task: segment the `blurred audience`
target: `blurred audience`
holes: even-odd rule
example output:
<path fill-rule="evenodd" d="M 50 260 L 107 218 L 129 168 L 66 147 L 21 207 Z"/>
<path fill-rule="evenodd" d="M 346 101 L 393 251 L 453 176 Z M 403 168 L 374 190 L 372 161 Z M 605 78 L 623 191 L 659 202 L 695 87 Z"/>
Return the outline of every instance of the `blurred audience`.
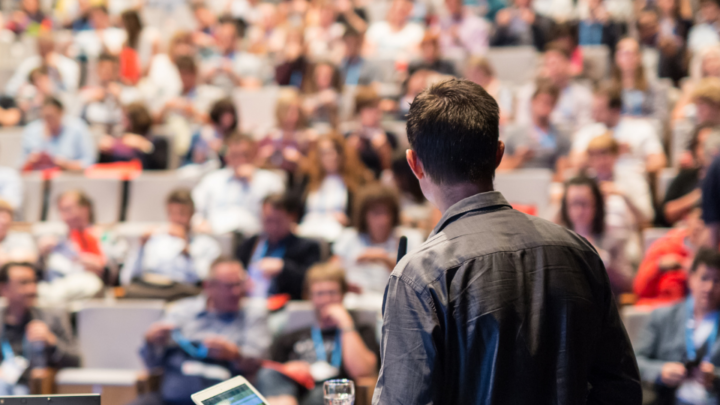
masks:
<path fill-rule="evenodd" d="M 39 67 L 45 67 L 48 71 L 48 75 L 52 82 L 54 88 L 69 92 L 75 92 L 78 90 L 80 77 L 80 68 L 77 63 L 73 60 L 56 51 L 56 46 L 52 33 L 44 33 L 38 37 L 37 44 L 37 55 L 31 56 L 23 61 L 15 70 L 12 76 L 5 86 L 5 93 L 12 97 L 16 95 L 22 85 L 30 80 L 30 73 L 35 69 Z"/>

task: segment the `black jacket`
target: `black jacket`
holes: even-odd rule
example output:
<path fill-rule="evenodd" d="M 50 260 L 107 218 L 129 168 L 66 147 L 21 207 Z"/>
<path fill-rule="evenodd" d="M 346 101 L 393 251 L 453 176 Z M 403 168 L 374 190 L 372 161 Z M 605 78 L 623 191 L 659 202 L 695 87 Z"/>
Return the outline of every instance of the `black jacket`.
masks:
<path fill-rule="evenodd" d="M 302 291 L 305 274 L 310 267 L 320 261 L 320 245 L 315 241 L 309 239 L 301 238 L 291 233 L 283 242 L 285 245 L 284 266 L 281 272 L 275 279 L 275 292 L 279 294 L 289 294 L 293 300 L 298 300 L 302 299 Z M 258 242 L 259 236 L 255 235 L 242 243 L 236 250 L 236 258 L 242 262 L 243 266 L 248 267 L 254 251 Z"/>

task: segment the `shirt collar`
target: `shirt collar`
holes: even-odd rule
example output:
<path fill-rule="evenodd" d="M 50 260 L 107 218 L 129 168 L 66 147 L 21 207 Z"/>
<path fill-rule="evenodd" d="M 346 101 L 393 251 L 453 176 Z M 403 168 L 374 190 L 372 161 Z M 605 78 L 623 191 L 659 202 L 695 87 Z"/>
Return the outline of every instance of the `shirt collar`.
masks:
<path fill-rule="evenodd" d="M 453 222 L 461 216 L 473 211 L 483 211 L 491 209 L 496 209 L 502 207 L 512 207 L 500 192 L 496 191 L 490 191 L 477 194 L 466 198 L 454 204 L 445 212 L 433 231 L 431 237 L 442 231 L 448 225 Z"/>

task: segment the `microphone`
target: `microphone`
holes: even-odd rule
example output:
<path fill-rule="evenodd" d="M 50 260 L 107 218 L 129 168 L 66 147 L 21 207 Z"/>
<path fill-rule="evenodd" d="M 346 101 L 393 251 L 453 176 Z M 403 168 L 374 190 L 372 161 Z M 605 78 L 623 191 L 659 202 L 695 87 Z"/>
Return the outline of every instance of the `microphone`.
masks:
<path fill-rule="evenodd" d="M 405 236 L 401 236 L 399 240 L 399 245 L 398 249 L 397 262 L 398 262 L 406 255 L 407 251 L 407 237 Z"/>

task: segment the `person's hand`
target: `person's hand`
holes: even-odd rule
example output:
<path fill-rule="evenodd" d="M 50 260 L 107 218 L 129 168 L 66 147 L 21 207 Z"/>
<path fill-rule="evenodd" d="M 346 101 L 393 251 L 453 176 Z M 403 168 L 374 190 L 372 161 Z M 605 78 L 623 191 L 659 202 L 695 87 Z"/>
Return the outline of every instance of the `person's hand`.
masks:
<path fill-rule="evenodd" d="M 607 197 L 607 196 L 616 195 L 622 195 L 622 193 L 615 182 L 609 181 L 604 181 L 600 183 L 600 188 L 603 195 Z"/>
<path fill-rule="evenodd" d="M 526 162 L 530 160 L 534 157 L 534 153 L 533 150 L 526 146 L 522 146 L 517 149 L 515 156 L 516 155 L 522 162 Z"/>
<path fill-rule="evenodd" d="M 268 159 L 275 153 L 276 149 L 274 145 L 272 144 L 268 144 L 259 148 L 257 156 L 260 161 L 265 161 Z"/>
<path fill-rule="evenodd" d="M 57 338 L 55 334 L 53 334 L 48 325 L 43 322 L 39 320 L 33 320 L 27 325 L 26 330 L 26 337 L 29 342 L 44 342 L 48 347 L 53 347 L 57 345 Z"/>
<path fill-rule="evenodd" d="M 243 164 L 245 165 L 240 165 L 236 170 L 236 175 L 239 179 L 247 181 L 250 181 L 255 171 L 255 166 L 251 164 Z"/>
<path fill-rule="evenodd" d="M 105 263 L 104 259 L 100 256 L 92 253 L 81 252 L 78 256 L 78 260 L 85 270 L 86 271 L 93 273 L 102 278 L 104 271 Z"/>
<path fill-rule="evenodd" d="M 495 23 L 500 27 L 505 27 L 509 25 L 512 19 L 512 13 L 510 9 L 502 9 L 496 14 Z"/>
<path fill-rule="evenodd" d="M 287 161 L 292 163 L 296 163 L 301 159 L 302 155 L 296 148 L 292 147 L 290 148 L 285 148 L 282 153 L 284 159 Z"/>
<path fill-rule="evenodd" d="M 524 21 L 529 25 L 532 25 L 534 22 L 536 17 L 534 11 L 528 8 L 524 8 L 520 10 L 520 18 Z"/>
<path fill-rule="evenodd" d="M 259 261 L 258 265 L 263 275 L 267 279 L 271 279 L 277 276 L 282 270 L 284 266 L 284 261 L 279 258 L 269 258 L 264 258 Z"/>
<path fill-rule="evenodd" d="M 59 243 L 58 239 L 54 236 L 49 235 L 41 237 L 38 241 L 38 248 L 41 256 L 45 257 L 49 255 L 55 248 Z"/>
<path fill-rule="evenodd" d="M 332 214 L 336 221 L 340 224 L 344 226 L 349 226 L 350 222 L 350 220 L 345 212 L 343 212 L 337 211 L 339 212 L 335 212 Z"/>
<path fill-rule="evenodd" d="M 169 223 L 168 228 L 168 233 L 169 235 L 183 240 L 187 240 L 188 238 L 188 234 L 187 230 L 184 226 L 177 224 L 173 223 Z"/>
<path fill-rule="evenodd" d="M 108 135 L 103 135 L 99 141 L 98 142 L 98 149 L 102 152 L 108 152 L 112 149 L 115 144 L 116 140 L 117 139 L 112 136 Z"/>
<path fill-rule="evenodd" d="M 695 379 L 707 389 L 710 390 L 713 386 L 715 378 L 714 369 L 714 365 L 708 362 L 702 362 L 696 370 L 694 371 L 693 376 Z"/>
<path fill-rule="evenodd" d="M 673 254 L 667 254 L 660 257 L 658 263 L 658 267 L 663 271 L 675 270 L 683 266 L 677 255 Z"/>
<path fill-rule="evenodd" d="M 242 357 L 238 346 L 222 337 L 216 336 L 212 336 L 203 340 L 203 344 L 208 348 L 208 357 L 216 360 L 225 361 L 239 361 Z"/>
<path fill-rule="evenodd" d="M 323 323 L 329 325 L 333 325 L 340 329 L 350 329 L 354 327 L 354 323 L 352 318 L 348 312 L 342 304 L 331 304 L 322 308 L 320 312 L 320 316 Z"/>
<path fill-rule="evenodd" d="M 687 372 L 686 368 L 682 363 L 672 362 L 668 362 L 663 365 L 661 372 L 660 378 L 663 384 L 669 387 L 676 387 L 685 379 Z"/>
<path fill-rule="evenodd" d="M 128 133 L 123 135 L 122 139 L 122 143 L 127 146 L 133 149 L 140 151 L 144 153 L 150 153 L 153 148 L 153 143 L 146 138 L 142 136 L 137 134 Z"/>
<path fill-rule="evenodd" d="M 386 251 L 380 248 L 372 247 L 368 248 L 359 255 L 356 262 L 360 264 L 381 262 L 383 263 L 391 259 L 390 258 Z"/>
<path fill-rule="evenodd" d="M 164 323 L 159 322 L 152 325 L 148 330 L 145 335 L 145 339 L 148 344 L 156 346 L 165 346 L 169 341 L 172 332 L 176 327 L 175 325 Z"/>

